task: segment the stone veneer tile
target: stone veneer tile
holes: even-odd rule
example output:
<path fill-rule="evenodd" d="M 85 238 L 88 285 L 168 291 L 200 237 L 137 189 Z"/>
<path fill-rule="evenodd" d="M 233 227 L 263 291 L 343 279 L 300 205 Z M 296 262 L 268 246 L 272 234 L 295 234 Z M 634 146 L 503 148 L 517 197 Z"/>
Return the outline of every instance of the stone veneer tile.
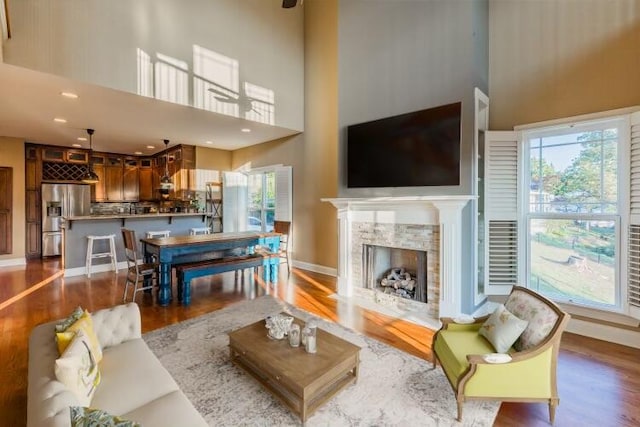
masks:
<path fill-rule="evenodd" d="M 352 222 L 351 227 L 351 264 L 352 282 L 356 286 L 361 286 L 362 278 L 362 246 L 366 244 L 427 251 L 427 299 L 426 310 L 431 317 L 439 318 L 439 296 L 440 292 L 439 271 L 439 225 L 394 224 L 361 222 Z"/>

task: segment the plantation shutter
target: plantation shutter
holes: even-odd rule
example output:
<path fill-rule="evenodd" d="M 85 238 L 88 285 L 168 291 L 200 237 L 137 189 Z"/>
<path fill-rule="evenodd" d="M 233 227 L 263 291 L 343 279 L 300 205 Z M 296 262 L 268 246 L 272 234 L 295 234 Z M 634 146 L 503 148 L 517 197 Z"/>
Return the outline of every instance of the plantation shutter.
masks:
<path fill-rule="evenodd" d="M 281 221 L 292 221 L 292 166 L 280 166 L 275 169 L 276 202 L 275 219 Z"/>
<path fill-rule="evenodd" d="M 628 286 L 627 286 L 629 314 L 635 318 L 640 319 L 640 112 L 631 114 L 630 145 L 630 162 L 629 166 L 630 176 L 630 212 L 628 238 L 628 253 L 627 268 Z"/>
<path fill-rule="evenodd" d="M 223 172 L 223 177 L 222 181 L 223 187 L 223 213 L 224 217 L 223 224 L 223 232 L 246 231 L 247 225 L 248 189 L 248 175 L 238 172 Z"/>
<path fill-rule="evenodd" d="M 487 235 L 485 253 L 485 263 L 486 267 L 485 280 L 489 294 L 509 294 L 512 285 L 519 283 L 518 265 L 519 241 L 518 237 L 519 189 L 520 180 L 518 175 L 520 138 L 520 132 L 498 131 L 487 131 L 485 137 L 485 150 L 484 154 L 485 168 L 485 179 L 484 183 L 485 199 L 485 216 Z"/>

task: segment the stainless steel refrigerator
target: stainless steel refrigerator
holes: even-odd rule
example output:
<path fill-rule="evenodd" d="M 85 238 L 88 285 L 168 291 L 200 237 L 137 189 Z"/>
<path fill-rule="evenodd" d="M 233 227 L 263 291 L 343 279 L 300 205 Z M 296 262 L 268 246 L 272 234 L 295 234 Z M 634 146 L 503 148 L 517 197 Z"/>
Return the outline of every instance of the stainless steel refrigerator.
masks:
<path fill-rule="evenodd" d="M 90 215 L 90 208 L 91 204 L 90 195 L 90 186 L 82 184 L 42 184 L 42 256 L 54 256 L 61 255 L 62 251 L 62 231 L 61 226 L 64 217 L 75 216 L 85 216 Z"/>

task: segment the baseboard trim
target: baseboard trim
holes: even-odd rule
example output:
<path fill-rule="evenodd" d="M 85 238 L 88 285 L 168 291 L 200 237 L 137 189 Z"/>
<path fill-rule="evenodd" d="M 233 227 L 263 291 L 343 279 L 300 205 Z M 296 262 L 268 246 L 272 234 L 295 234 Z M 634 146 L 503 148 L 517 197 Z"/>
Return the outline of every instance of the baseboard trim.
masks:
<path fill-rule="evenodd" d="M 571 318 L 565 331 L 600 340 L 635 348 L 640 348 L 640 330 L 637 331 L 628 329 L 619 328 L 607 325 Z"/>
<path fill-rule="evenodd" d="M 23 258 L 18 258 L 6 259 L 0 260 L 0 267 L 18 266 L 22 266 L 26 265 L 26 258 L 22 257 Z"/>
<path fill-rule="evenodd" d="M 300 261 L 292 260 L 292 266 L 297 268 L 327 275 L 334 277 L 337 277 L 337 269 L 324 266 L 316 264 L 304 262 Z"/>
<path fill-rule="evenodd" d="M 72 277 L 77 276 L 86 275 L 86 269 L 83 265 L 82 267 L 78 267 L 65 269 L 64 277 Z M 105 264 L 92 265 L 91 269 L 91 274 L 112 271 L 110 262 Z M 126 261 L 122 261 L 117 263 L 118 270 L 126 269 L 127 265 Z"/>

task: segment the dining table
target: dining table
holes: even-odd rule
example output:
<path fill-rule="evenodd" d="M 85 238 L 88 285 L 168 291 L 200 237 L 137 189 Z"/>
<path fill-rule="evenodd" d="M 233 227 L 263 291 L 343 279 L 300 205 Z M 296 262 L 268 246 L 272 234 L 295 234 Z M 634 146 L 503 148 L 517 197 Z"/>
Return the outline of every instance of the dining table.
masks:
<path fill-rule="evenodd" d="M 271 253 L 278 253 L 280 244 L 280 233 L 252 231 L 245 231 L 241 232 L 227 232 L 198 235 L 188 235 L 159 238 L 141 238 L 145 262 L 151 262 L 154 258 L 159 265 L 157 303 L 161 306 L 168 306 L 172 299 L 171 278 L 172 265 L 188 261 L 213 259 L 240 253 L 253 254 L 256 246 L 267 247 Z M 279 256 L 266 260 L 267 264 L 263 270 L 263 277 L 266 282 L 277 283 Z"/>

